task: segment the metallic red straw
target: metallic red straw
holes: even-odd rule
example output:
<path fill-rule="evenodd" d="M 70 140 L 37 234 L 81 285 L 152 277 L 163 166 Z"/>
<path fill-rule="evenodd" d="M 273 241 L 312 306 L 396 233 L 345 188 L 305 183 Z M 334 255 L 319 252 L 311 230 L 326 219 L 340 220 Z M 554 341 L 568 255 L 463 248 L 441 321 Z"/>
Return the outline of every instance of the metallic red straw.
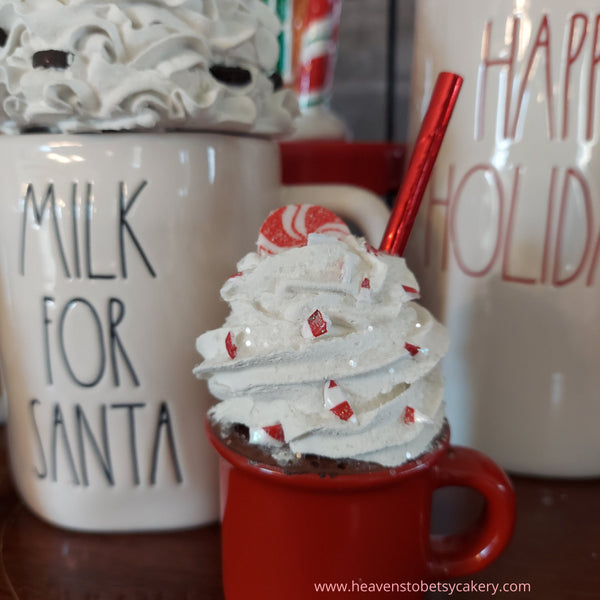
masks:
<path fill-rule="evenodd" d="M 438 77 L 427 112 L 416 140 L 414 149 L 404 178 L 396 199 L 381 245 L 380 250 L 398 256 L 403 255 L 420 204 L 426 188 L 445 133 L 462 85 L 463 79 L 458 74 L 443 72 Z"/>

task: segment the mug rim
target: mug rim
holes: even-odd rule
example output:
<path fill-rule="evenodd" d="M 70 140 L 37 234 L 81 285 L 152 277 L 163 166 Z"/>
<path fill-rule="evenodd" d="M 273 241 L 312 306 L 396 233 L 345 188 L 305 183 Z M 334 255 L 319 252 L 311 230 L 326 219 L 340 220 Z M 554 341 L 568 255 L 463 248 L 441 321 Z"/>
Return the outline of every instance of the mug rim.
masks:
<path fill-rule="evenodd" d="M 450 428 L 446 418 L 440 431 L 432 443 L 432 448 L 416 458 L 396 467 L 383 467 L 379 470 L 352 474 L 346 473 L 321 475 L 317 473 L 286 473 L 282 467 L 263 463 L 259 463 L 237 452 L 226 446 L 222 439 L 215 434 L 211 426 L 210 417 L 207 416 L 205 422 L 206 433 L 210 442 L 222 459 L 235 468 L 250 476 L 259 478 L 267 482 L 287 486 L 326 491 L 341 492 L 392 485 L 399 481 L 426 470 L 435 465 L 448 450 L 450 438 Z"/>
<path fill-rule="evenodd" d="M 0 134 L 0 141 L 8 142 L 17 140 L 58 139 L 80 138 L 91 139 L 122 138 L 139 137 L 170 138 L 177 136 L 221 136 L 235 138 L 245 138 L 253 140 L 260 140 L 277 144 L 280 140 L 280 136 L 237 131 L 201 129 L 197 130 L 150 130 L 121 130 L 66 132 L 52 132 L 48 131 L 13 133 Z"/>

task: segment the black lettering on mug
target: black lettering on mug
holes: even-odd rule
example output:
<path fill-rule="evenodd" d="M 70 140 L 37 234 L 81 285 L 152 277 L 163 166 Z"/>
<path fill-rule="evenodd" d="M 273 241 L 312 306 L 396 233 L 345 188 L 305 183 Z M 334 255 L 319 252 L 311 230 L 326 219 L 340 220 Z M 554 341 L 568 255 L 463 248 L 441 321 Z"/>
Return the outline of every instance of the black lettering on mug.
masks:
<path fill-rule="evenodd" d="M 86 250 L 86 257 L 87 277 L 90 279 L 112 279 L 116 278 L 116 274 L 104 274 L 94 273 L 92 267 L 92 230 L 93 212 L 94 196 L 92 183 L 88 182 L 86 188 L 85 212 Z"/>
<path fill-rule="evenodd" d="M 119 298 L 109 298 L 108 314 L 110 337 L 110 353 L 114 384 L 116 386 L 120 386 L 120 380 L 117 359 L 117 350 L 119 350 L 123 360 L 124 361 L 135 386 L 141 385 L 120 337 L 117 332 L 117 328 L 124 318 L 125 312 L 125 305 Z"/>
<path fill-rule="evenodd" d="M 121 265 L 122 277 L 127 279 L 127 266 L 125 254 L 125 233 L 127 232 L 152 277 L 156 277 L 156 273 L 144 251 L 131 226 L 126 217 L 141 193 L 149 182 L 145 179 L 138 187 L 129 200 L 127 197 L 127 186 L 122 180 L 119 184 L 119 211 L 120 219 L 119 232 Z"/>
<path fill-rule="evenodd" d="M 96 386 L 104 374 L 106 363 L 106 352 L 102 332 L 102 327 L 100 318 L 91 303 L 83 298 L 74 298 L 67 303 L 63 309 L 60 316 L 58 333 L 59 345 L 64 364 L 67 371 L 73 382 L 82 387 L 88 388 Z M 68 357 L 64 336 L 65 323 L 67 316 L 79 305 L 87 307 L 94 323 L 97 335 L 97 346 L 100 352 L 100 359 L 96 375 L 90 381 L 84 381 L 75 374 Z"/>
<path fill-rule="evenodd" d="M 134 411 L 138 408 L 145 408 L 145 403 L 118 403 L 111 405 L 111 408 L 118 409 L 123 409 L 127 410 L 129 429 L 130 453 L 133 472 L 133 481 L 136 486 L 140 485 L 139 464 L 137 450 L 135 419 Z"/>
<path fill-rule="evenodd" d="M 101 442 L 102 448 L 93 433 L 81 405 L 77 404 L 75 408 L 77 430 L 76 428 L 80 463 L 81 478 L 84 486 L 88 486 L 89 483 L 84 438 L 84 431 L 96 458 L 103 471 L 107 481 L 112 486 L 114 486 L 114 478 L 109 444 L 107 424 L 107 412 L 106 405 L 100 406 L 101 417 L 100 421 L 101 425 Z"/>
<path fill-rule="evenodd" d="M 28 184 L 23 204 L 23 213 L 21 234 L 19 270 L 21 275 L 25 275 L 26 249 L 26 239 L 28 208 L 31 205 L 35 222 L 37 226 L 41 228 L 44 215 L 50 207 L 51 212 L 50 216 L 52 223 L 56 243 L 59 253 L 63 269 L 66 277 L 71 278 L 58 225 L 60 218 L 58 214 L 53 183 L 49 183 L 46 189 L 41 205 L 38 208 L 33 183 Z"/>
<path fill-rule="evenodd" d="M 57 482 L 58 444 L 59 430 L 61 435 L 63 448 L 71 473 L 73 481 L 75 485 L 80 485 L 80 481 L 76 469 L 74 460 L 66 430 L 62 411 L 59 404 L 56 404 L 54 409 L 51 438 L 51 460 L 52 480 Z"/>
<path fill-rule="evenodd" d="M 35 411 L 35 407 L 40 404 L 40 401 L 36 399 L 32 399 L 29 404 L 31 420 L 31 424 L 34 432 L 34 439 L 37 444 L 41 468 L 35 468 L 38 479 L 44 479 L 47 477 L 48 473 L 47 465 L 42 443 L 41 435 L 39 429 L 36 419 Z"/>
<path fill-rule="evenodd" d="M 42 301 L 43 325 L 44 323 L 43 332 L 44 354 L 45 358 L 46 376 L 46 380 L 49 385 L 53 384 L 49 336 L 49 326 L 52 322 L 48 314 L 48 309 L 49 305 L 54 305 L 54 298 L 45 296 Z"/>
<path fill-rule="evenodd" d="M 157 478 L 157 471 L 159 451 L 159 447 L 161 443 L 163 428 L 167 437 L 168 448 L 175 476 L 178 483 L 182 483 L 183 479 L 178 459 L 172 426 L 170 415 L 167 404 L 164 400 L 160 405 L 159 416 L 155 433 L 152 458 L 151 478 L 150 481 L 151 485 L 155 485 Z"/>
<path fill-rule="evenodd" d="M 79 245 L 79 238 L 78 221 L 80 213 L 80 206 L 77 200 L 77 191 L 78 187 L 77 182 L 72 182 L 71 201 L 72 232 L 73 244 L 73 254 L 75 265 L 75 275 L 79 280 L 81 277 L 81 263 Z"/>

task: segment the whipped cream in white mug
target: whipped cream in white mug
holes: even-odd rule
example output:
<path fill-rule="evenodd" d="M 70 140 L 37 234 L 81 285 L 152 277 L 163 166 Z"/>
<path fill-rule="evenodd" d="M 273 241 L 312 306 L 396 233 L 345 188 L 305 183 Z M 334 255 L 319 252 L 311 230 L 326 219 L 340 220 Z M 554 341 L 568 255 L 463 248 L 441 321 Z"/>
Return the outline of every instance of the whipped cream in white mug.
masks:
<path fill-rule="evenodd" d="M 170 0 L 166 2 L 147 0 L 108 2 L 93 0 L 7 0 L 0 9 L 0 36 L 4 42 L 0 50 L 0 119 L 3 133 L 17 133 L 30 127 L 45 128 L 53 132 L 160 129 L 213 130 L 273 134 L 289 131 L 298 104 L 289 90 L 274 90 L 275 83 L 270 78 L 275 69 L 279 51 L 277 37 L 281 26 L 274 13 L 259 0 Z"/>

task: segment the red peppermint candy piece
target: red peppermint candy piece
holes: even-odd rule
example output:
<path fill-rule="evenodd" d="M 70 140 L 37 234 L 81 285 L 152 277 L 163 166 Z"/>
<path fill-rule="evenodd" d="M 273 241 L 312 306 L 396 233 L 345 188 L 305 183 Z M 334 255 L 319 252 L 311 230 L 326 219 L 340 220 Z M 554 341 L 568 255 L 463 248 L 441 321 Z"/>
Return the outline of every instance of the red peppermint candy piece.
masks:
<path fill-rule="evenodd" d="M 367 242 L 365 245 L 365 248 L 368 253 L 374 255 L 374 256 L 378 256 L 379 255 L 379 251 L 373 246 Z"/>
<path fill-rule="evenodd" d="M 237 347 L 233 341 L 233 337 L 231 332 L 229 332 L 226 337 L 225 343 L 227 352 L 231 359 L 235 359 L 235 358 L 237 354 Z"/>
<path fill-rule="evenodd" d="M 270 437 L 279 442 L 284 443 L 285 441 L 285 437 L 283 429 L 281 423 L 277 423 L 269 426 L 264 426 L 263 429 Z"/>
<path fill-rule="evenodd" d="M 307 338 L 313 337 L 315 338 L 325 334 L 328 331 L 329 319 L 325 316 L 317 309 L 310 315 L 304 324 L 302 330 L 302 335 Z"/>
<path fill-rule="evenodd" d="M 415 288 L 410 286 L 404 285 L 402 285 L 403 289 L 409 294 L 410 294 L 414 295 L 418 297 L 419 295 L 419 291 Z"/>
<path fill-rule="evenodd" d="M 324 404 L 326 408 L 336 416 L 342 420 L 357 423 L 357 419 L 351 406 L 346 399 L 344 394 L 337 384 L 334 380 L 330 380 L 325 384 L 324 395 Z"/>
<path fill-rule="evenodd" d="M 371 292 L 370 279 L 366 277 L 362 280 L 358 296 L 359 300 L 371 300 Z"/>
<path fill-rule="evenodd" d="M 275 254 L 289 248 L 306 246 L 308 239 L 308 235 L 312 233 L 327 234 L 341 240 L 351 233 L 344 222 L 332 212 L 322 207 L 308 204 L 298 204 L 285 206 L 274 211 L 267 217 L 260 230 L 257 243 L 258 253 L 262 255 Z"/>
<path fill-rule="evenodd" d="M 406 350 L 410 353 L 411 356 L 414 356 L 418 354 L 420 350 L 420 347 L 406 342 L 404 346 Z"/>
<path fill-rule="evenodd" d="M 402 418 L 404 423 L 408 425 L 412 424 L 417 423 L 428 425 L 434 424 L 434 420 L 432 418 L 418 410 L 410 406 L 406 406 Z"/>
<path fill-rule="evenodd" d="M 332 413 L 342 420 L 346 421 L 350 420 L 354 417 L 354 413 L 350 405 L 347 401 L 341 403 L 330 409 Z"/>

